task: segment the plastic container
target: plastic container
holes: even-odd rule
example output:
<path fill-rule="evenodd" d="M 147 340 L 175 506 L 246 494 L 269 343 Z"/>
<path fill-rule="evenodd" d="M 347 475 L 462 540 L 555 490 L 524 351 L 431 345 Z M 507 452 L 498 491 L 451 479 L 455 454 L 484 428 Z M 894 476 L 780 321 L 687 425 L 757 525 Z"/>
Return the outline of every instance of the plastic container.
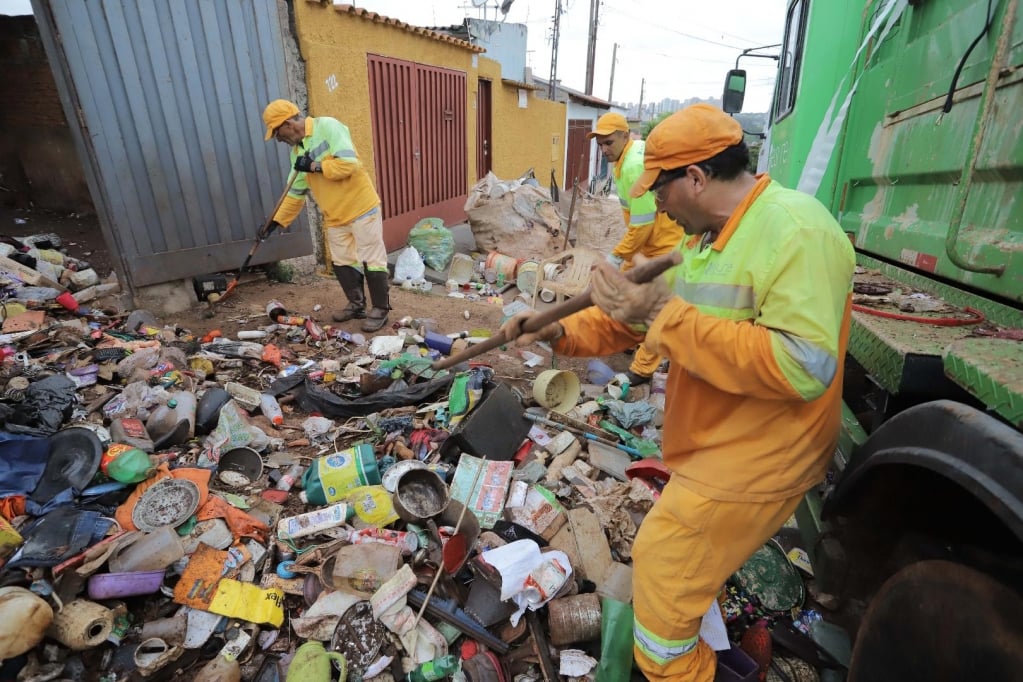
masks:
<path fill-rule="evenodd" d="M 132 418 L 119 418 L 113 420 L 109 428 L 112 441 L 129 445 L 148 453 L 154 451 L 154 444 L 145 426 L 141 420 Z"/>
<path fill-rule="evenodd" d="M 304 472 L 304 467 L 299 464 L 293 464 L 280 478 L 276 486 L 276 490 L 288 491 L 292 488 L 295 482 L 299 480 Z"/>
<path fill-rule="evenodd" d="M 595 359 L 591 359 L 587 364 L 587 378 L 589 383 L 603 386 L 610 382 L 615 374 L 614 370 L 602 361 Z"/>
<path fill-rule="evenodd" d="M 268 419 L 275 425 L 279 425 L 283 424 L 283 413 L 278 402 L 274 396 L 268 393 L 262 393 L 260 396 L 260 408 L 264 416 Z"/>
<path fill-rule="evenodd" d="M 279 521 L 277 527 L 277 534 L 280 539 L 290 538 L 294 539 L 311 535 L 343 525 L 355 512 L 345 503 L 338 503 L 331 506 L 291 517 L 284 518 Z"/>
<path fill-rule="evenodd" d="M 554 599 L 548 603 L 548 621 L 551 644 L 558 647 L 579 642 L 585 642 L 601 639 L 601 605 L 599 596 L 593 593 L 588 593 Z"/>
<path fill-rule="evenodd" d="M 321 457 L 313 461 L 303 476 L 302 480 L 303 492 L 300 497 L 304 503 L 321 505 L 343 500 L 348 491 L 363 485 L 379 485 L 381 481 L 375 454 L 370 444 L 360 444 L 345 450 Z"/>
<path fill-rule="evenodd" d="M 495 282 L 503 276 L 503 281 L 507 282 L 515 278 L 519 261 L 512 257 L 494 251 L 488 253 L 485 263 L 485 268 L 494 272 L 495 276 Z"/>
<path fill-rule="evenodd" d="M 447 280 L 454 280 L 459 286 L 471 282 L 474 271 L 475 263 L 471 256 L 463 253 L 454 253 L 448 272 Z"/>
<path fill-rule="evenodd" d="M 224 389 L 241 405 L 247 409 L 254 409 L 261 406 L 261 393 L 256 390 L 235 382 L 229 382 L 224 385 Z"/>
<path fill-rule="evenodd" d="M 542 406 L 562 414 L 566 413 L 574 407 L 578 401 L 580 394 L 580 381 L 573 371 L 551 369 L 540 373 L 533 384 L 533 397 Z"/>
<path fill-rule="evenodd" d="M 122 483 L 130 484 L 142 482 L 150 476 L 155 467 L 149 455 L 137 447 L 121 443 L 112 443 L 101 458 L 100 465 L 101 471 L 111 478 Z"/>
<path fill-rule="evenodd" d="M 516 283 L 517 287 L 520 291 L 531 295 L 536 288 L 539 271 L 539 263 L 535 261 L 524 261 L 518 264 L 516 275 Z"/>
<path fill-rule="evenodd" d="M 88 597 L 95 600 L 103 600 L 152 594 L 160 590 L 164 580 L 165 570 L 161 570 L 115 573 L 95 574 L 88 579 Z"/>
<path fill-rule="evenodd" d="M 157 407 L 146 421 L 146 430 L 154 441 L 155 447 L 159 448 L 182 443 L 195 435 L 195 420 L 197 401 L 193 393 L 183 391 L 173 392 L 165 404 Z"/>
<path fill-rule="evenodd" d="M 286 309 L 280 301 L 273 299 L 267 303 L 266 312 L 270 320 L 277 323 L 278 318 L 286 314 Z"/>
<path fill-rule="evenodd" d="M 185 550 L 180 537 L 172 526 L 165 526 L 149 533 L 138 532 L 133 540 L 119 547 L 111 556 L 108 563 L 110 571 L 116 573 L 138 572 L 163 570 L 183 557 Z"/>

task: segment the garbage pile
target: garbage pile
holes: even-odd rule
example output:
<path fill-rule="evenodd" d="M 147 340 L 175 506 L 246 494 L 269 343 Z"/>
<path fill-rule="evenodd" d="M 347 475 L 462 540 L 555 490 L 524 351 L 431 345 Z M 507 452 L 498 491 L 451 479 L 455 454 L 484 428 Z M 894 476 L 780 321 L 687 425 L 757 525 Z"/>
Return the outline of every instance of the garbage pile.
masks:
<path fill-rule="evenodd" d="M 631 548 L 638 526 L 670 476 L 658 457 L 665 374 L 638 388 L 597 359 L 589 363 L 585 384 L 574 372 L 550 368 L 538 374 L 528 393 L 497 380 L 491 367 L 481 364 L 434 372 L 430 363 L 453 348 L 423 321 L 404 320 L 372 338 L 324 327 L 274 301 L 267 306 L 269 324 L 231 338 L 162 325 L 146 311 L 118 314 L 37 302 L 4 317 L 0 405 L 0 577 L 0 680 L 290 680 L 627 680 L 632 666 Z M 813 613 L 801 611 L 802 583 L 782 551 L 793 591 L 756 589 L 766 572 L 753 568 L 722 597 L 719 648 L 748 666 L 738 644 L 742 632 L 778 620 L 811 621 Z M 12 277 L 5 282 L 9 294 L 31 285 Z M 28 329 L 7 326 L 27 314 L 35 317 Z"/>

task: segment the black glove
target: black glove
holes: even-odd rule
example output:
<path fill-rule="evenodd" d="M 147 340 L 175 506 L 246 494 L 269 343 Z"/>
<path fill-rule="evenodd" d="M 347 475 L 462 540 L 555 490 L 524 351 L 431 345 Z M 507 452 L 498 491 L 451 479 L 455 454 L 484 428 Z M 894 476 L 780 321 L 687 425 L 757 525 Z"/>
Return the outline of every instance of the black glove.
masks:
<path fill-rule="evenodd" d="M 313 160 L 309 153 L 297 157 L 294 166 L 294 170 L 300 172 L 313 172 Z"/>
<path fill-rule="evenodd" d="M 279 229 L 283 229 L 283 226 L 279 223 L 275 221 L 271 221 L 262 228 L 259 233 L 259 239 L 265 239 L 271 235 L 275 230 Z"/>

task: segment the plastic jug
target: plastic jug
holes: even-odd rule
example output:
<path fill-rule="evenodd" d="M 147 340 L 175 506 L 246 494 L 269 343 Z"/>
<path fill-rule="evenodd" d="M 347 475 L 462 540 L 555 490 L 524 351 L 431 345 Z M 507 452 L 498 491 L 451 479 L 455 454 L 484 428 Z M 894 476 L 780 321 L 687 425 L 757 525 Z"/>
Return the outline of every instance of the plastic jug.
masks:
<path fill-rule="evenodd" d="M 327 652 L 322 643 L 315 641 L 310 641 L 299 647 L 289 666 L 285 682 L 330 682 L 332 678 L 331 661 L 336 661 L 341 669 L 340 680 L 347 680 L 347 663 L 344 655 L 338 652 Z"/>
<path fill-rule="evenodd" d="M 185 550 L 180 537 L 173 526 L 165 526 L 148 533 L 139 531 L 116 549 L 109 559 L 110 571 L 116 573 L 146 571 L 153 571 L 166 568 L 183 557 Z"/>
<path fill-rule="evenodd" d="M 370 444 L 359 444 L 348 449 L 324 456 L 312 462 L 302 478 L 303 491 L 300 495 L 301 501 L 311 504 L 323 505 L 344 500 L 348 491 L 364 485 L 379 485 L 381 481 L 375 454 Z"/>
<path fill-rule="evenodd" d="M 180 391 L 172 394 L 167 403 L 159 406 L 152 412 L 146 423 L 146 429 L 153 440 L 156 448 L 183 443 L 195 435 L 195 418 L 197 401 L 194 395 L 189 392 Z"/>
<path fill-rule="evenodd" d="M 112 442 L 128 444 L 145 452 L 153 452 L 154 444 L 141 420 L 132 418 L 117 418 L 112 421 L 109 429 Z"/>

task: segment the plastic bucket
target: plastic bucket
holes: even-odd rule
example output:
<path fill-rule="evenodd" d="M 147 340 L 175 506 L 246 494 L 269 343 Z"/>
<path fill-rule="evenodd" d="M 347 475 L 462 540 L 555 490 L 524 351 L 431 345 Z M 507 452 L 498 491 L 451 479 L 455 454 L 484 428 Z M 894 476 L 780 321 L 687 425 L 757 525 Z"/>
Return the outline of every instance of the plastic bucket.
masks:
<path fill-rule="evenodd" d="M 450 264 L 447 279 L 456 281 L 459 286 L 471 282 L 475 267 L 475 262 L 471 256 L 461 253 L 455 253 Z"/>
<path fill-rule="evenodd" d="M 517 288 L 522 292 L 530 294 L 535 290 L 537 283 L 537 279 L 539 272 L 539 264 L 535 261 L 524 261 L 518 264 L 516 279 Z"/>
<path fill-rule="evenodd" d="M 587 365 L 587 376 L 589 384 L 601 385 L 605 385 L 611 381 L 615 374 L 614 370 L 609 367 L 606 363 L 596 359 L 591 359 Z"/>
<path fill-rule="evenodd" d="M 519 262 L 517 259 L 507 256 L 495 251 L 488 252 L 485 264 L 486 269 L 493 269 L 496 275 L 502 275 L 506 282 L 515 278 Z"/>
<path fill-rule="evenodd" d="M 533 397 L 542 406 L 559 413 L 566 413 L 576 405 L 580 394 L 580 382 L 577 376 L 571 371 L 552 369 L 540 373 L 533 384 Z"/>

